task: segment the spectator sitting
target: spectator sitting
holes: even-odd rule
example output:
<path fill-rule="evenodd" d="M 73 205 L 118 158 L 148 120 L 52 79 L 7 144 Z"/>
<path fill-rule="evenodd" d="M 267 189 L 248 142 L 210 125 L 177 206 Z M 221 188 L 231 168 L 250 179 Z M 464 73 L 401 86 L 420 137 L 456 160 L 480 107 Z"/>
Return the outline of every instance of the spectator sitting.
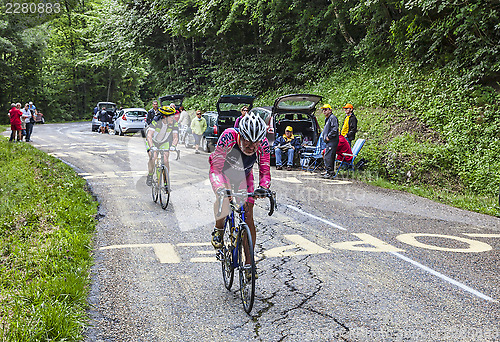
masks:
<path fill-rule="evenodd" d="M 287 155 L 287 169 L 288 171 L 292 170 L 294 154 L 296 149 L 300 148 L 300 142 L 298 138 L 293 136 L 293 129 L 291 126 L 287 126 L 285 130 L 285 135 L 277 137 L 273 145 L 275 150 L 276 162 L 276 169 L 281 170 L 283 166 L 282 161 L 282 155 L 285 154 Z"/>
<path fill-rule="evenodd" d="M 349 163 L 353 160 L 352 151 L 348 141 L 344 136 L 340 135 L 339 137 L 339 141 L 338 146 L 336 152 L 336 159 L 342 161 Z M 344 153 L 349 154 L 351 155 L 344 155 Z"/>

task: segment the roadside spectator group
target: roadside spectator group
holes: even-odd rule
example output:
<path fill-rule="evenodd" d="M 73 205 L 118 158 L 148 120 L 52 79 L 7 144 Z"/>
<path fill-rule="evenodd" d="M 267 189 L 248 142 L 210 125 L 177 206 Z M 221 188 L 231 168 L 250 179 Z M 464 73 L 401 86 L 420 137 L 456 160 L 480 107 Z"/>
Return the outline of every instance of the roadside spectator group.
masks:
<path fill-rule="evenodd" d="M 343 108 L 346 115 L 340 128 L 337 117 L 332 113 L 332 108 L 329 104 L 325 104 L 320 108 L 325 116 L 325 125 L 320 137 L 324 142 L 326 147 L 323 151 L 323 157 L 326 171 L 321 174 L 325 178 L 334 178 L 335 160 L 350 162 L 353 157 L 345 154 L 352 154 L 351 147 L 351 142 L 354 141 L 357 130 L 357 119 L 354 113 L 354 109 L 352 104 L 347 103 Z M 273 145 L 276 159 L 276 169 L 281 170 L 286 165 L 287 170 L 292 170 L 294 157 L 295 152 L 301 147 L 300 142 L 293 134 L 293 127 L 286 127 L 284 135 L 277 137 Z"/>
<path fill-rule="evenodd" d="M 325 104 L 320 108 L 325 116 L 325 125 L 320 137 L 324 142 L 326 147 L 323 151 L 323 157 L 325 166 L 325 170 L 322 174 L 323 178 L 334 178 L 335 160 L 350 162 L 352 159 L 351 143 L 354 141 L 357 130 L 357 119 L 354 113 L 354 106 L 348 102 L 343 108 L 345 112 L 345 117 L 340 127 L 338 118 L 332 113 L 332 108 L 329 104 Z M 287 126 L 283 135 L 277 136 L 273 144 L 276 160 L 276 169 L 280 170 L 284 169 L 292 171 L 295 153 L 301 149 L 301 143 L 298 136 L 293 135 L 293 127 Z M 191 119 L 186 110 L 181 106 L 176 112 L 175 119 L 178 123 L 181 132 L 179 141 L 183 142 L 187 134 L 191 132 L 195 140 L 195 153 L 199 154 L 199 146 L 201 138 L 207 127 L 207 122 L 202 116 L 202 111 L 197 109 L 195 118 Z M 148 111 L 147 124 L 149 125 L 159 113 L 157 101 L 153 101 L 153 108 Z M 240 111 L 241 115 L 236 119 L 234 127 L 238 127 L 239 122 L 249 111 L 248 106 L 243 106 Z M 169 105 L 175 109 L 175 103 Z"/>
<path fill-rule="evenodd" d="M 10 137 L 9 142 L 22 141 L 24 138 L 26 142 L 30 142 L 34 124 L 36 122 L 36 118 L 39 113 L 33 103 L 34 102 L 28 102 L 21 110 L 21 103 L 12 103 L 8 114 L 10 118 L 11 129 L 11 133 Z"/>

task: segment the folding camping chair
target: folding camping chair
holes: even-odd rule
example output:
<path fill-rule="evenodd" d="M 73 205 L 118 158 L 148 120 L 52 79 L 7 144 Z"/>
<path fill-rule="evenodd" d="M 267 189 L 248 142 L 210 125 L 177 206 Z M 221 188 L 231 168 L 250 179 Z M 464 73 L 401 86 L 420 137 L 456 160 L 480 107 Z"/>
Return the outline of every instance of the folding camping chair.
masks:
<path fill-rule="evenodd" d="M 352 149 L 352 154 L 344 153 L 343 154 L 344 158 L 347 156 L 352 156 L 352 161 L 348 162 L 344 160 L 345 159 L 341 160 L 336 159 L 334 163 L 339 164 L 337 170 L 333 178 L 337 176 L 341 168 L 355 170 L 355 163 L 354 165 L 355 160 L 363 146 L 366 140 L 364 139 L 357 139 Z"/>
<path fill-rule="evenodd" d="M 326 148 L 326 144 L 323 140 L 322 136 L 320 136 L 316 145 L 317 146 L 304 146 L 300 153 L 300 160 L 301 168 L 306 171 L 314 172 L 320 167 L 324 165 L 322 151 Z"/>

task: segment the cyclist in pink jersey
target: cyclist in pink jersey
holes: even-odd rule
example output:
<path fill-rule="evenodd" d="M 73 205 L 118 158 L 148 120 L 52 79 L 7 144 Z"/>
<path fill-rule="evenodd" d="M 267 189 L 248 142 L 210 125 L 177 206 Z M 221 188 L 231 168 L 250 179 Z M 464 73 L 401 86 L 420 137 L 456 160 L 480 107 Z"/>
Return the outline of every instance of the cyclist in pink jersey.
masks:
<path fill-rule="evenodd" d="M 221 134 L 214 151 L 209 158 L 210 167 L 209 178 L 216 196 L 220 190 L 228 189 L 241 190 L 245 189 L 249 192 L 260 193 L 259 189 L 254 190 L 254 179 L 252 171 L 253 165 L 257 162 L 259 166 L 259 188 L 269 189 L 271 180 L 270 171 L 270 146 L 266 136 L 266 124 L 260 117 L 250 113 L 241 118 L 238 128 L 228 128 Z M 212 244 L 217 250 L 223 246 L 224 221 L 229 209 L 229 200 L 225 198 L 222 214 L 217 217 L 218 205 L 217 200 L 214 205 L 215 221 L 215 226 L 212 236 Z M 251 231 L 253 244 L 255 245 L 256 235 L 253 214 L 254 198 L 248 197 L 245 206 L 245 220 Z"/>

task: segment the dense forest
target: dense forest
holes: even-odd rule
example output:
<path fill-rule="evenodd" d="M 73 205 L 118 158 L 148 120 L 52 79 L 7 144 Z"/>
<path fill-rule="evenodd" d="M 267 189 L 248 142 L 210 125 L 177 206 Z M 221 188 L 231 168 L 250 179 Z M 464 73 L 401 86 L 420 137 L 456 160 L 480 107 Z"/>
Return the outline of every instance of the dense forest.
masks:
<path fill-rule="evenodd" d="M 391 64 L 412 64 L 419 68 L 448 68 L 470 85 L 479 83 L 497 86 L 500 78 L 500 3 L 495 0 L 405 0 L 401 1 L 313 0 L 306 1 L 290 0 L 154 0 L 131 1 L 109 0 L 66 0 L 52 3 L 51 8 L 42 6 L 50 2 L 34 0 L 17 9 L 4 3 L 0 15 L 0 98 L 3 111 L 12 102 L 33 100 L 40 108 L 44 108 L 49 120 L 87 118 L 96 101 L 111 100 L 126 106 L 141 104 L 166 93 L 215 94 L 237 92 L 259 95 L 270 89 L 285 86 L 292 88 L 324 77 L 336 68 L 363 66 L 369 68 Z"/>
<path fill-rule="evenodd" d="M 139 0 L 131 1 L 109 0 L 68 0 L 52 2 L 34 0 L 19 6 L 17 14 L 11 3 L 3 3 L 0 15 L 0 105 L 5 113 L 10 103 L 32 101 L 43 110 L 49 121 L 88 119 L 96 102 L 109 100 L 124 106 L 149 106 L 151 99 L 170 93 L 183 93 L 206 107 L 221 94 L 240 93 L 256 95 L 259 101 L 270 101 L 274 95 L 291 92 L 316 91 L 330 101 L 357 101 L 356 106 L 409 114 L 438 135 L 427 156 L 417 158 L 424 166 L 414 166 L 423 170 L 429 164 L 439 165 L 448 178 L 460 178 L 462 188 L 490 194 L 498 191 L 500 142 L 500 57 L 500 2 L 496 0 L 307 0 Z M 390 173 L 396 164 L 390 150 L 405 151 L 406 142 L 395 139 L 392 146 L 381 144 L 372 151 L 378 169 L 390 177 L 401 177 Z M 399 159 L 404 178 L 408 155 Z M 344 90 L 345 98 L 335 93 L 338 88 Z M 8 122 L 5 115 L 0 123 Z"/>

